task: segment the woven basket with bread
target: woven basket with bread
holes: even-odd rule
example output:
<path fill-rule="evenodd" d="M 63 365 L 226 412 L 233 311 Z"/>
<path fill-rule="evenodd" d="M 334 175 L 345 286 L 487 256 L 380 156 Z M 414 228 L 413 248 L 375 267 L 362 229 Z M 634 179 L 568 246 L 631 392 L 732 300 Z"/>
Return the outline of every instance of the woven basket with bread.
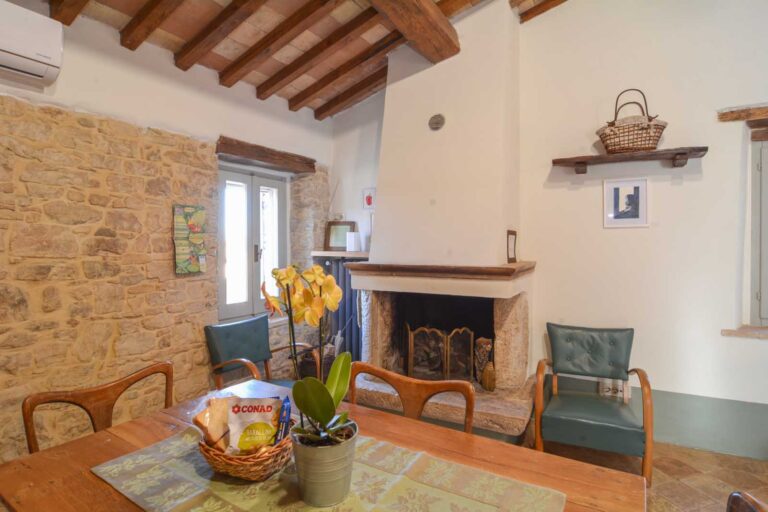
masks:
<path fill-rule="evenodd" d="M 284 468 L 291 461 L 293 450 L 292 441 L 288 433 L 294 422 L 290 417 L 290 401 L 277 399 L 243 399 L 236 397 L 210 398 L 207 408 L 194 417 L 194 424 L 203 431 L 203 438 L 199 444 L 201 454 L 216 472 L 252 481 L 263 481 Z"/>

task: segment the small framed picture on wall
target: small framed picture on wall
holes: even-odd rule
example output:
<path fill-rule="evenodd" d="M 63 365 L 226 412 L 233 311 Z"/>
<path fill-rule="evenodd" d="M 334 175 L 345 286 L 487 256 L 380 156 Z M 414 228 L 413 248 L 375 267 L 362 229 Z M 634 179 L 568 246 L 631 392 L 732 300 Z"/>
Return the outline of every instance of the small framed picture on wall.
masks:
<path fill-rule="evenodd" d="M 507 230 L 507 257 L 508 263 L 517 263 L 516 252 L 516 248 L 517 232 L 514 230 Z"/>
<path fill-rule="evenodd" d="M 648 217 L 647 179 L 628 179 L 604 180 L 604 228 L 624 228 L 645 227 L 649 225 Z"/>

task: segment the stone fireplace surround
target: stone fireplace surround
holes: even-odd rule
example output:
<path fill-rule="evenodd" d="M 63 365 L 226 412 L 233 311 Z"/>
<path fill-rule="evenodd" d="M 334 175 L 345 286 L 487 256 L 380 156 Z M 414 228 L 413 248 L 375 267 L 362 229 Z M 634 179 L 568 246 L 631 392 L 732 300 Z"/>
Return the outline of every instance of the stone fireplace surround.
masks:
<path fill-rule="evenodd" d="M 523 434 L 530 418 L 533 396 L 533 377 L 528 377 L 529 331 L 528 291 L 521 291 L 509 298 L 494 298 L 494 311 L 496 388 L 494 392 L 485 391 L 475 382 L 476 402 L 474 416 L 474 427 L 502 434 L 517 436 Z M 403 366 L 401 356 L 392 345 L 394 326 L 394 305 L 397 291 L 361 290 L 362 324 L 362 360 L 386 369 L 402 373 Z M 401 403 L 393 388 L 371 376 L 360 376 L 357 382 L 359 403 L 394 410 L 402 410 Z M 456 393 L 445 393 L 433 397 L 427 404 L 424 411 L 424 417 L 462 424 L 464 415 L 464 398 Z"/>

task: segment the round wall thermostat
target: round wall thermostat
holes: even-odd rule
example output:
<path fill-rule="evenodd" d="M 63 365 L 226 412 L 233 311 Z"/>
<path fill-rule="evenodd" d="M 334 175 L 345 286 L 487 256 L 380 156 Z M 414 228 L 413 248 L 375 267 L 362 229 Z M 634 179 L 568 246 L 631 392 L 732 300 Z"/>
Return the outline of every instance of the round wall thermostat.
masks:
<path fill-rule="evenodd" d="M 441 114 L 434 114 L 429 120 L 428 124 L 430 128 L 434 131 L 440 130 L 444 126 L 445 122 L 445 117 Z"/>

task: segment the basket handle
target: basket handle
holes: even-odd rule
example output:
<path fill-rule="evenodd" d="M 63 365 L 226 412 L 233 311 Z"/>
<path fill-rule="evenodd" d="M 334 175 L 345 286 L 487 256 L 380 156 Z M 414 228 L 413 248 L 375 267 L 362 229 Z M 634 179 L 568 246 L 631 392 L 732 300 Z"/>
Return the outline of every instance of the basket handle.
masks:
<path fill-rule="evenodd" d="M 639 89 L 631 88 L 620 92 L 616 99 L 615 106 L 615 113 L 614 120 L 608 122 L 608 126 L 614 126 L 618 118 L 619 111 L 625 106 L 631 104 L 635 104 L 639 106 L 644 116 L 648 118 L 648 121 L 652 121 L 654 119 L 659 116 L 652 116 L 650 115 L 645 94 Z M 628 92 L 638 92 L 642 97 L 645 108 L 637 102 L 627 102 L 619 106 L 619 100 L 621 96 Z"/>

